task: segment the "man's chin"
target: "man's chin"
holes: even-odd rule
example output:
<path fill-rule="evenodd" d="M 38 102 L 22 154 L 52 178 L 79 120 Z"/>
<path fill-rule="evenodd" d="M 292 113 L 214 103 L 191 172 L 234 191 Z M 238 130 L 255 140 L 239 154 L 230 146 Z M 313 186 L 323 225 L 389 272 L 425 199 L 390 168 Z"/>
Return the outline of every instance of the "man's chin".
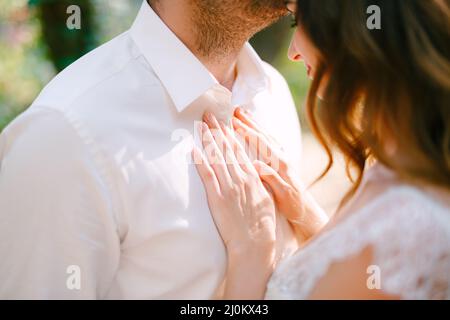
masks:
<path fill-rule="evenodd" d="M 249 15 L 253 16 L 255 20 L 259 20 L 262 26 L 261 29 L 267 27 L 276 22 L 287 15 L 287 11 L 284 4 L 284 1 L 281 1 L 282 5 L 278 5 L 279 1 L 273 1 L 269 0 L 263 1 L 266 5 L 259 3 L 262 1 L 252 0 L 256 3 L 251 6 L 252 11 Z"/>
<path fill-rule="evenodd" d="M 274 19 L 279 19 L 287 14 L 288 12 L 284 3 L 284 0 L 252 0 L 252 2 L 251 6 L 254 10 L 256 12 L 270 16 Z"/>

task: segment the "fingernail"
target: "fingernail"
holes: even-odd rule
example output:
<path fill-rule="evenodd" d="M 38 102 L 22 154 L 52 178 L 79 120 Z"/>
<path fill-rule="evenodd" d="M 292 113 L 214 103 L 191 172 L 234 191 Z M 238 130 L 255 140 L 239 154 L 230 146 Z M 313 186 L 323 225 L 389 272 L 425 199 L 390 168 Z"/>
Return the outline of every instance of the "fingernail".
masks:
<path fill-rule="evenodd" d="M 250 115 L 249 111 L 245 109 L 241 108 L 239 108 L 239 112 L 244 115 Z"/>
<path fill-rule="evenodd" d="M 206 112 L 205 115 L 206 121 L 210 124 L 212 124 L 214 119 L 213 114 L 210 112 Z"/>
<path fill-rule="evenodd" d="M 206 111 L 203 115 L 202 120 L 205 122 L 209 121 L 208 120 L 208 114 Z"/>

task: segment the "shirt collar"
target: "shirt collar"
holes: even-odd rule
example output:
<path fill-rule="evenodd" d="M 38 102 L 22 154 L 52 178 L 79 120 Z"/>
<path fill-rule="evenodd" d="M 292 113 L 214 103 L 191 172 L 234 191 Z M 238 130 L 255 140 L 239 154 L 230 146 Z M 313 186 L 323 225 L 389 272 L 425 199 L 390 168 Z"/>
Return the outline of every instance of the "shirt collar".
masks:
<path fill-rule="evenodd" d="M 182 111 L 213 86 L 219 85 L 216 79 L 200 61 L 164 23 L 145 0 L 130 30 L 130 34 L 167 91 L 178 111 Z M 233 95 L 238 87 L 242 88 L 240 97 L 233 98 L 233 102 L 245 103 L 250 97 L 265 89 L 268 83 L 262 60 L 247 42 L 238 58 L 238 77 L 233 88 Z M 247 94 L 242 94 L 243 90 Z"/>
<path fill-rule="evenodd" d="M 269 83 L 269 78 L 264 67 L 263 61 L 261 59 L 249 43 L 246 43 L 239 55 L 237 65 L 238 75 L 233 87 L 233 95 L 232 100 L 235 105 L 242 105 L 248 103 L 255 97 L 257 93 L 267 90 Z"/>

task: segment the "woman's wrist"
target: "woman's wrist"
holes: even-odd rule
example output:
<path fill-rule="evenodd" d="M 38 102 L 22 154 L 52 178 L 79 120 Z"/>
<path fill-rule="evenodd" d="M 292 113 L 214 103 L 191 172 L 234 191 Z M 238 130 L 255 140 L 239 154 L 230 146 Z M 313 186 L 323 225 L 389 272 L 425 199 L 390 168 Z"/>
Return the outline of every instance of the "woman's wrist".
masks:
<path fill-rule="evenodd" d="M 256 300 L 263 299 L 265 294 L 267 284 L 275 268 L 275 258 L 269 255 L 253 254 L 244 255 L 240 253 L 236 255 L 229 254 L 226 278 L 226 284 L 224 298 L 232 300 Z"/>
<path fill-rule="evenodd" d="M 225 293 L 224 298 L 236 300 L 254 300 L 263 299 L 265 294 L 266 286 L 274 270 L 276 263 L 276 250 L 275 242 L 271 242 L 265 244 L 259 243 L 256 245 L 248 245 L 242 244 L 227 247 L 228 259 Z"/>
<path fill-rule="evenodd" d="M 310 238 L 316 234 L 328 223 L 329 219 L 327 215 L 314 199 L 307 191 L 302 192 L 300 203 L 301 203 L 301 208 L 295 218 L 288 220 L 300 234 L 306 240 Z"/>
<path fill-rule="evenodd" d="M 276 262 L 276 245 L 274 241 L 273 243 L 264 244 L 260 246 L 236 246 L 232 248 L 227 248 L 228 256 L 228 271 L 234 274 L 239 272 L 243 273 L 247 271 L 260 271 L 260 274 L 269 273 L 270 275 L 273 271 L 274 266 Z"/>
<path fill-rule="evenodd" d="M 315 235 L 328 221 L 328 217 L 307 190 L 307 188 L 299 179 L 298 181 L 299 174 L 292 169 L 292 166 L 288 166 L 288 170 L 284 174 L 286 182 L 293 188 L 288 193 L 291 197 L 288 199 L 281 199 L 285 202 L 290 202 L 291 205 L 286 216 L 298 235 L 299 235 L 301 239 L 306 240 Z"/>

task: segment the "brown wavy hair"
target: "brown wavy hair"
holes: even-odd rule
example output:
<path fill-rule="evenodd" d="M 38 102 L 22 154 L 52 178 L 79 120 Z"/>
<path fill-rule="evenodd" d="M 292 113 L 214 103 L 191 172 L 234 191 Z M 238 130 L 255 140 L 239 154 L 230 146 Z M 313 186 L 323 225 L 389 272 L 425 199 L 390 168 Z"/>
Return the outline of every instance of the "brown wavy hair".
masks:
<path fill-rule="evenodd" d="M 321 178 L 328 172 L 333 164 L 332 148 L 336 147 L 344 154 L 347 164 L 347 173 L 354 185 L 341 204 L 352 196 L 358 187 L 369 159 L 374 158 L 392 169 L 402 177 L 412 180 L 426 182 L 450 190 L 450 0 L 298 0 L 297 20 L 320 53 L 320 62 L 310 89 L 306 107 L 311 128 L 324 147 L 329 157 L 329 163 Z M 381 30 L 370 30 L 366 25 L 368 17 L 367 10 L 370 5 L 377 5 L 381 10 Z M 398 152 L 395 157 L 387 152 L 389 141 L 395 141 Z M 322 99 L 316 98 L 321 82 L 326 82 L 326 89 Z"/>

